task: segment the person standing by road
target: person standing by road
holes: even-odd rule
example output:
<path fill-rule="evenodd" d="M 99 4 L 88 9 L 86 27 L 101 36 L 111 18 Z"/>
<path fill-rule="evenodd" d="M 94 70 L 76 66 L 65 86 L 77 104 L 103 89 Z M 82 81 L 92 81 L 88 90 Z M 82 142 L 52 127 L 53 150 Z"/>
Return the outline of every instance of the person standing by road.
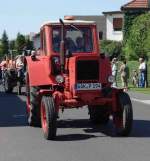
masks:
<path fill-rule="evenodd" d="M 119 71 L 121 76 L 122 86 L 124 89 L 124 91 L 127 91 L 128 89 L 128 83 L 129 73 L 129 69 L 127 65 L 126 61 L 125 59 L 120 67 L 120 70 Z"/>
<path fill-rule="evenodd" d="M 8 56 L 4 56 L 4 57 L 1 63 L 0 62 L 1 71 L 1 75 L 2 81 L 4 77 L 4 73 L 9 63 L 9 61 Z"/>
<path fill-rule="evenodd" d="M 146 75 L 146 64 L 144 58 L 139 58 L 139 64 L 140 62 L 139 69 L 139 87 L 144 88 L 145 87 Z"/>
<path fill-rule="evenodd" d="M 24 60 L 23 61 L 24 57 L 25 56 L 19 55 L 16 60 L 16 66 L 18 73 L 18 77 L 21 77 L 22 76 L 24 72 L 23 73 L 24 62 L 23 64 Z"/>
<path fill-rule="evenodd" d="M 114 81 L 112 85 L 112 87 L 117 87 L 117 69 L 118 71 L 117 66 L 117 58 L 113 58 L 112 61 L 112 76 L 114 76 Z"/>

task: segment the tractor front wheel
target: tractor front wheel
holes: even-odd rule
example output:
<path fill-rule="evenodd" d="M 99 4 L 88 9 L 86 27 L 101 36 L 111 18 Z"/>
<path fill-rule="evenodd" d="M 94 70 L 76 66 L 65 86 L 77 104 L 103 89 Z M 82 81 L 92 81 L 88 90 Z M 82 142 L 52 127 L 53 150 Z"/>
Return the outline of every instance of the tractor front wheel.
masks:
<path fill-rule="evenodd" d="M 41 122 L 44 135 L 45 139 L 50 140 L 51 140 L 55 139 L 56 135 L 57 127 L 56 122 L 57 124 L 57 115 L 56 111 L 53 97 L 47 96 L 43 96 L 41 102 Z"/>
<path fill-rule="evenodd" d="M 115 123 L 117 123 L 116 126 L 116 134 L 119 136 L 128 136 L 130 133 L 132 128 L 133 116 L 132 104 L 130 98 L 128 94 L 124 92 L 120 93 L 118 97 L 120 108 L 121 108 L 121 112 L 118 114 L 116 114 L 114 120 L 118 121 Z"/>

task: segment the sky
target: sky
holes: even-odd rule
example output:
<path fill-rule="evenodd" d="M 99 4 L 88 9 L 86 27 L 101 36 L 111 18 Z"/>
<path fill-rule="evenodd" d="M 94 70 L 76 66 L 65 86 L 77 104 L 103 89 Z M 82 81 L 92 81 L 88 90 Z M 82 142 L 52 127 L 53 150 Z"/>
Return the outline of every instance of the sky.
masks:
<path fill-rule="evenodd" d="M 19 32 L 26 35 L 30 33 L 31 32 L 39 32 L 40 28 L 44 21 L 57 20 L 64 17 L 64 15 L 100 15 L 103 13 L 101 12 L 109 11 L 113 11 L 120 10 L 120 7 L 125 4 L 132 0 L 0 0 L 1 7 L 0 8 L 0 38 L 4 30 L 7 32 L 9 39 L 14 39 L 16 36 L 18 32 Z"/>

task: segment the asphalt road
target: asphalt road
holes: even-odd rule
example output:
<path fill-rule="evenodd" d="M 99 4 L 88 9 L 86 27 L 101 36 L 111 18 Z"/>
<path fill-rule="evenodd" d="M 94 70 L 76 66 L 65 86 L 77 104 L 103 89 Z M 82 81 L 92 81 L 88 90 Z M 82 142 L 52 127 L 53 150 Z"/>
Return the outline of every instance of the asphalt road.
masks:
<path fill-rule="evenodd" d="M 19 97 L 14 94 L 7 95 L 0 91 L 0 161 L 150 161 L 150 105 L 139 102 L 133 101 L 134 116 L 134 120 L 133 129 L 130 137 L 125 138 L 117 137 L 112 136 L 113 130 L 111 123 L 106 126 L 92 126 L 88 119 L 88 113 L 86 108 L 80 109 L 67 110 L 62 114 L 60 116 L 58 123 L 57 139 L 54 141 L 46 141 L 43 137 L 42 130 L 39 128 L 33 128 L 28 126 L 25 113 L 25 96 L 21 96 Z M 146 96 L 148 97 L 143 97 L 143 100 L 150 100 L 150 96 Z M 137 95 L 132 93 L 131 93 L 132 97 Z M 139 96 L 135 97 L 138 98 Z"/>

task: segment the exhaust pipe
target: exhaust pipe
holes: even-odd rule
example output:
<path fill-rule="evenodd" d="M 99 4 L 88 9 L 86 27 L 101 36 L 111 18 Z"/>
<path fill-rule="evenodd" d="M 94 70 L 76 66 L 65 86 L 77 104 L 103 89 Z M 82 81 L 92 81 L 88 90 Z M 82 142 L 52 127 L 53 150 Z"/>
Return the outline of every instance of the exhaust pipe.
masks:
<path fill-rule="evenodd" d="M 65 68 L 64 70 L 65 66 L 65 46 L 64 33 L 64 23 L 62 19 L 59 19 L 59 20 L 61 24 L 61 36 L 60 49 L 60 61 L 61 69 L 61 73 L 64 73 Z"/>

